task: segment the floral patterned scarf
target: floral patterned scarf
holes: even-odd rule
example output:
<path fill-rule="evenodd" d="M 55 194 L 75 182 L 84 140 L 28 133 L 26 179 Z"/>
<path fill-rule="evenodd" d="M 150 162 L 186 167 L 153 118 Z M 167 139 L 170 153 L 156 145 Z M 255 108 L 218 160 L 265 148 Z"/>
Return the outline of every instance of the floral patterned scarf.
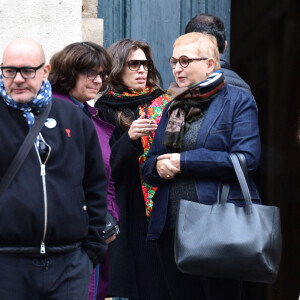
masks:
<path fill-rule="evenodd" d="M 163 110 L 169 101 L 170 103 L 171 97 L 166 94 L 162 94 L 162 95 L 154 99 L 149 105 L 139 106 L 139 116 L 144 112 L 146 113 L 146 118 L 153 120 L 158 124 L 161 118 Z M 153 200 L 152 200 L 157 189 L 156 187 L 153 187 L 144 182 L 144 181 L 141 177 L 141 182 L 142 190 L 146 207 L 146 215 L 149 220 L 152 210 L 153 206 Z M 139 157 L 139 165 L 141 166 L 146 159 L 146 157 L 152 143 L 155 133 L 154 131 L 150 134 L 142 137 L 141 139 L 144 150 L 144 154 Z"/>
<path fill-rule="evenodd" d="M 138 113 L 139 117 L 144 111 L 146 114 L 146 118 L 153 120 L 158 124 L 160 120 L 163 110 L 166 105 L 171 99 L 171 97 L 164 93 L 159 89 L 155 87 L 145 87 L 145 89 L 138 91 L 134 89 L 130 88 L 121 93 L 114 92 L 112 91 L 108 91 L 107 94 L 113 96 L 114 101 L 111 101 L 111 99 L 107 100 L 107 104 L 119 110 L 126 111 L 126 108 L 133 108 L 138 107 Z M 146 207 L 146 214 L 149 220 L 152 211 L 153 203 L 152 199 L 157 189 L 158 188 L 150 186 L 144 182 L 141 177 L 141 185 L 144 199 Z M 148 152 L 152 143 L 153 138 L 155 133 L 154 132 L 150 134 L 142 137 L 141 140 L 143 146 L 144 152 L 139 158 L 139 167 L 145 160 Z"/>

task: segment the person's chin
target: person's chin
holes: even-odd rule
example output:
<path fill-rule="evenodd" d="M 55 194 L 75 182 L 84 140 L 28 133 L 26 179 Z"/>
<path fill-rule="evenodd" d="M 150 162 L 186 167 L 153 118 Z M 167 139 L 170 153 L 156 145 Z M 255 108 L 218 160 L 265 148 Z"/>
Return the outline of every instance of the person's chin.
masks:
<path fill-rule="evenodd" d="M 186 78 L 180 77 L 181 78 L 176 78 L 176 82 L 179 87 L 181 88 L 186 87 L 188 86 L 188 82 L 187 82 Z"/>
<path fill-rule="evenodd" d="M 12 94 L 11 97 L 15 102 L 20 103 L 27 103 L 31 101 L 35 98 L 33 95 L 27 93 L 24 93 L 20 94 Z"/>
<path fill-rule="evenodd" d="M 134 88 L 134 89 L 139 91 L 144 89 L 146 85 L 144 84 L 137 84 Z"/>
<path fill-rule="evenodd" d="M 178 82 L 177 83 L 180 88 L 187 87 L 188 85 L 186 82 L 182 81 Z"/>
<path fill-rule="evenodd" d="M 98 91 L 93 93 L 89 93 L 86 97 L 86 101 L 92 100 L 93 99 L 97 96 L 98 92 Z"/>

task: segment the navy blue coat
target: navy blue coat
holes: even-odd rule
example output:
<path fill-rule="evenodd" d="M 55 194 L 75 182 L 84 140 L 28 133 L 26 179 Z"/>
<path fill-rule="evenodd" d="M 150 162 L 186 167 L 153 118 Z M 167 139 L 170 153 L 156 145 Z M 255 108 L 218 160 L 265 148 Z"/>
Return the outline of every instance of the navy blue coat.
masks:
<path fill-rule="evenodd" d="M 228 198 L 228 201 L 241 206 L 244 204 L 242 195 L 229 154 L 232 152 L 242 152 L 246 156 L 248 168 L 250 172 L 254 171 L 258 166 L 261 151 L 257 113 L 257 108 L 253 96 L 237 88 L 225 84 L 217 96 L 212 102 L 209 107 L 198 134 L 195 150 L 186 151 L 181 153 L 180 158 L 181 175 L 194 177 L 198 198 L 201 203 L 211 204 L 216 201 L 217 197 L 219 183 L 224 182 L 229 182 L 231 186 Z M 154 205 L 149 225 L 147 240 L 156 240 L 160 235 L 164 227 L 167 211 L 170 185 L 173 181 L 161 178 L 156 171 L 156 162 L 158 156 L 166 153 L 171 153 L 171 150 L 164 146 L 162 142 L 165 130 L 168 120 L 168 115 L 167 111 L 170 103 L 165 109 L 157 130 L 151 147 L 148 153 L 147 158 L 141 168 L 141 175 L 148 184 L 159 187 L 154 197 Z M 259 194 L 250 175 L 250 191 L 253 200 L 259 202 Z"/>

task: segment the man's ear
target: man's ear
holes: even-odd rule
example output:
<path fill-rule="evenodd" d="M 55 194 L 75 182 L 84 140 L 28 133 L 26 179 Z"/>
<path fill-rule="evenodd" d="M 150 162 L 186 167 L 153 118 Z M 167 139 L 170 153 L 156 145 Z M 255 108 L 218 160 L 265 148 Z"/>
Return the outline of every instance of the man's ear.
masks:
<path fill-rule="evenodd" d="M 49 64 L 45 64 L 43 67 L 43 81 L 47 81 L 46 80 L 48 77 L 51 69 L 51 65 Z"/>
<path fill-rule="evenodd" d="M 225 39 L 225 44 L 224 49 L 222 53 L 224 53 L 227 47 L 227 41 Z"/>

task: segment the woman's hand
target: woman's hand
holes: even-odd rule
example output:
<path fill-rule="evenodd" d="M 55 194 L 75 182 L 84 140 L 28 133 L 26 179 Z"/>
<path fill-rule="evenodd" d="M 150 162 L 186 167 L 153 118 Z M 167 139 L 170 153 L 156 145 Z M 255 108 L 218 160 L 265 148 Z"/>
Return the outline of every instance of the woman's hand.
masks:
<path fill-rule="evenodd" d="M 155 121 L 148 119 L 145 118 L 146 114 L 143 112 L 141 116 L 136 120 L 133 121 L 129 129 L 128 134 L 131 140 L 134 141 L 143 136 L 149 135 L 150 134 L 157 129 L 157 125 Z"/>
<path fill-rule="evenodd" d="M 175 177 L 176 175 L 180 173 L 180 154 L 178 153 L 169 153 L 171 154 L 166 154 L 158 156 L 156 165 L 156 169 L 160 177 L 166 179 L 171 179 Z"/>

